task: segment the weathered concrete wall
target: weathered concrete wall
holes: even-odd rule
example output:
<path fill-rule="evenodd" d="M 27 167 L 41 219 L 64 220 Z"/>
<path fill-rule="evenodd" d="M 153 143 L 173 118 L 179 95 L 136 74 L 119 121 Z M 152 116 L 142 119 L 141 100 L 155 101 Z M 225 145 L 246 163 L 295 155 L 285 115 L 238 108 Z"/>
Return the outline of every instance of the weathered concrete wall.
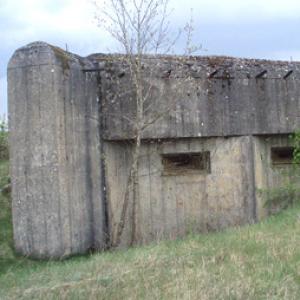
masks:
<path fill-rule="evenodd" d="M 92 66 L 87 60 L 67 53 L 58 48 L 42 43 L 34 43 L 17 50 L 11 59 L 8 68 L 8 85 L 10 144 L 14 237 L 16 250 L 22 254 L 41 258 L 55 258 L 85 252 L 90 248 L 102 249 L 105 245 L 105 222 L 102 198 L 101 182 L 99 122 L 99 109 L 97 99 L 97 80 L 95 75 L 82 73 L 82 68 Z"/>
<path fill-rule="evenodd" d="M 167 111 L 162 117 L 144 132 L 144 138 L 168 138 L 253 135 L 268 134 L 291 133 L 300 126 L 299 110 L 300 106 L 300 63 L 295 63 L 215 57 L 199 57 L 188 59 L 170 57 L 159 60 L 149 58 L 144 60 L 144 71 L 146 85 L 145 94 L 150 90 L 150 95 L 145 104 L 146 118 L 161 112 Z M 132 136 L 132 127 L 129 120 L 134 120 L 134 96 L 130 89 L 130 73 L 127 67 L 116 59 L 116 62 L 106 62 L 106 74 L 103 78 L 103 82 L 106 86 L 104 93 L 104 98 L 107 107 L 106 138 L 112 140 L 127 138 Z M 100 55 L 98 60 L 102 63 L 109 59 Z M 267 72 L 263 75 L 259 76 L 263 71 Z M 97 55 L 94 58 L 97 62 Z"/>
<path fill-rule="evenodd" d="M 185 234 L 190 231 L 199 232 L 220 229 L 225 227 L 250 223 L 255 220 L 255 192 L 253 182 L 252 137 L 234 137 L 227 139 L 223 138 L 191 139 L 157 143 L 144 143 L 142 147 L 142 153 L 139 165 L 139 178 L 138 226 L 138 242 L 143 243 L 164 238 L 174 238 Z M 120 219 L 120 215 L 130 164 L 130 146 L 122 142 L 105 142 L 105 152 L 107 171 L 107 182 L 110 219 L 110 226 L 113 233 Z M 178 176 L 170 175 L 164 175 L 161 154 L 173 153 L 201 152 L 209 150 L 211 158 L 211 173 L 196 173 L 192 174 L 188 172 Z M 132 213 L 132 207 L 129 207 L 127 216 L 125 229 L 122 238 L 122 245 L 128 245 L 130 240 Z"/>
<path fill-rule="evenodd" d="M 300 105 L 300 63 L 295 63 L 237 59 L 224 57 L 201 57 L 187 58 L 169 57 L 155 58 L 147 57 L 143 62 L 146 91 L 149 96 L 145 102 L 145 117 L 150 121 L 161 113 L 160 118 L 145 130 L 139 167 L 138 240 L 142 244 L 154 240 L 181 236 L 190 231 L 200 232 L 253 222 L 266 214 L 262 201 L 256 189 L 275 186 L 283 182 L 282 173 L 270 163 L 270 150 L 272 146 L 288 145 L 287 134 L 300 127 L 299 109 Z M 10 61 L 8 68 L 8 85 L 11 165 L 14 235 L 16 250 L 25 255 L 42 258 L 55 258 L 85 252 L 90 248 L 103 249 L 114 231 L 119 220 L 131 159 L 131 146 L 127 141 L 133 137 L 132 132 L 135 114 L 134 93 L 129 76 L 129 71 L 121 56 L 93 55 L 87 58 L 82 58 L 45 43 L 37 42 L 17 50 Z M 210 151 L 210 172 L 188 172 L 176 175 L 163 172 L 162 156 L 166 154 L 198 152 Z M 129 207 L 121 245 L 129 245 L 132 223 L 132 207 Z"/>
<path fill-rule="evenodd" d="M 268 210 L 265 206 L 265 199 L 260 191 L 273 188 L 278 187 L 286 186 L 292 179 L 289 174 L 289 170 L 293 168 L 292 164 L 273 164 L 271 158 L 271 147 L 284 147 L 291 146 L 291 141 L 287 135 L 277 135 L 275 136 L 254 137 L 254 150 L 255 172 L 255 185 L 256 189 L 257 209 L 257 216 L 259 220 L 263 218 L 268 215 Z"/>

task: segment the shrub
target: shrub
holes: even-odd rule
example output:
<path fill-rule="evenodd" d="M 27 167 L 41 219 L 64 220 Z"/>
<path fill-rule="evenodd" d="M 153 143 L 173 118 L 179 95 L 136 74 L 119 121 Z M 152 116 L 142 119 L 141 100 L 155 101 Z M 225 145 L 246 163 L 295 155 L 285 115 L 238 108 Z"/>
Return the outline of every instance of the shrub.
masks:
<path fill-rule="evenodd" d="M 298 131 L 289 137 L 292 139 L 293 143 L 294 150 L 293 153 L 293 163 L 295 168 L 299 168 L 300 160 L 300 131 Z"/>
<path fill-rule="evenodd" d="M 9 155 L 8 146 L 8 130 L 7 123 L 4 118 L 2 121 L 0 118 L 0 160 L 7 160 Z"/>
<path fill-rule="evenodd" d="M 269 209 L 271 213 L 275 213 L 283 209 L 285 209 L 298 203 L 300 203 L 300 184 L 291 183 L 284 186 L 282 186 L 270 189 L 263 190 L 262 192 L 265 199 L 265 207 L 269 208 Z"/>

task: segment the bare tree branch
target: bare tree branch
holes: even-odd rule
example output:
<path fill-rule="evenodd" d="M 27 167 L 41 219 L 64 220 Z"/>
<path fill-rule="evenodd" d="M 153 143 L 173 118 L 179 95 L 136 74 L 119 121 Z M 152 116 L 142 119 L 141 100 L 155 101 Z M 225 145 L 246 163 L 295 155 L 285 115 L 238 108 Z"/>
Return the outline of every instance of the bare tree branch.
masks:
<path fill-rule="evenodd" d="M 98 25 L 104 28 L 121 46 L 125 54 L 122 58 L 127 68 L 126 79 L 130 84 L 125 88 L 121 81 L 112 76 L 110 80 L 114 80 L 114 94 L 108 93 L 104 102 L 106 103 L 105 113 L 110 117 L 122 119 L 132 126 L 133 143 L 132 160 L 120 215 L 120 220 L 117 221 L 117 226 L 112 237 L 112 245 L 118 246 L 121 240 L 129 207 L 132 207 L 131 240 L 132 245 L 138 240 L 137 210 L 139 198 L 138 191 L 139 180 L 138 171 L 141 152 L 141 145 L 144 131 L 164 117 L 176 111 L 176 102 L 166 102 L 164 98 L 166 96 L 164 91 L 157 89 L 154 84 L 153 77 L 156 76 L 161 64 L 158 54 L 167 54 L 171 52 L 184 31 L 187 36 L 185 55 L 190 54 L 198 48 L 192 46 L 192 35 L 194 28 L 192 24 L 193 19 L 181 30 L 174 34 L 170 29 L 170 17 L 169 0 L 104 0 L 104 4 L 96 6 Z M 115 111 L 118 107 L 116 103 L 125 99 L 134 101 L 134 110 L 127 115 L 121 114 Z M 181 90 L 184 98 L 186 91 L 186 83 L 190 81 L 191 77 L 183 77 L 176 84 L 177 90 Z M 153 54 L 157 60 L 146 59 L 146 54 Z M 177 63 L 180 73 L 183 66 Z"/>

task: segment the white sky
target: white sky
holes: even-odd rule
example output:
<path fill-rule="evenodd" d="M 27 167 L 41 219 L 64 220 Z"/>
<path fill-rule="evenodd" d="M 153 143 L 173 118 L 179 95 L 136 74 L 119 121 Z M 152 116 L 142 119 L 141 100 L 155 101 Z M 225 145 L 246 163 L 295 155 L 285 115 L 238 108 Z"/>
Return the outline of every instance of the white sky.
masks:
<path fill-rule="evenodd" d="M 202 44 L 207 50 L 206 55 L 211 54 L 289 60 L 292 56 L 293 60 L 300 60 L 300 41 L 299 37 L 300 19 L 300 0 L 171 0 L 169 5 L 175 9 L 171 20 L 174 28 L 182 26 L 189 16 L 192 7 L 196 30 L 195 41 Z M 9 59 L 15 49 L 33 41 L 42 40 L 64 48 L 67 43 L 70 51 L 83 55 L 87 55 L 94 52 L 106 52 L 110 49 L 114 50 L 113 43 L 109 36 L 98 29 L 95 24 L 93 17 L 94 8 L 89 0 L 0 0 L 0 39 L 1 43 L 0 78 L 0 116 L 7 112 L 6 99 L 6 67 Z"/>

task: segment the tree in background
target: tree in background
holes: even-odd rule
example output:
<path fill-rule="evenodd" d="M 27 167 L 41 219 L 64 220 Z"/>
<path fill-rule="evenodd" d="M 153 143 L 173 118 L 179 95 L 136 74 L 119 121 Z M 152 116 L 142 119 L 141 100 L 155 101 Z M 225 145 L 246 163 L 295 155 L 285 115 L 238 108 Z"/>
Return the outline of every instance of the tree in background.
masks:
<path fill-rule="evenodd" d="M 138 172 L 143 132 L 149 127 L 168 114 L 176 110 L 176 102 L 163 105 L 164 101 L 160 101 L 164 96 L 164 92 L 160 91 L 155 94 L 156 103 L 153 103 L 153 92 L 154 88 L 150 81 L 145 78 L 151 78 L 159 68 L 160 56 L 172 53 L 182 35 L 185 35 L 185 46 L 183 50 L 183 56 L 189 56 L 201 48 L 192 45 L 193 24 L 191 19 L 182 30 L 175 33 L 171 31 L 169 0 L 102 0 L 96 3 L 96 17 L 99 27 L 104 28 L 118 44 L 118 51 L 123 54 L 117 58 L 126 66 L 131 83 L 124 88 L 118 79 L 114 77 L 115 93 L 106 96 L 112 104 L 122 100 L 126 94 L 135 102 L 133 111 L 130 118 L 116 114 L 113 118 L 125 118 L 134 134 L 132 143 L 133 147 L 131 165 L 119 221 L 115 219 L 116 229 L 112 234 L 112 246 L 118 246 L 125 226 L 125 220 L 129 207 L 132 207 L 131 244 L 135 243 L 137 239 L 137 202 L 139 198 L 138 191 L 139 179 Z M 192 81 L 189 76 L 176 81 L 176 90 L 186 94 L 187 82 Z M 147 59 L 151 54 L 151 63 L 145 63 Z M 170 77 L 171 70 L 165 74 Z M 159 103 L 159 110 L 154 107 Z"/>

